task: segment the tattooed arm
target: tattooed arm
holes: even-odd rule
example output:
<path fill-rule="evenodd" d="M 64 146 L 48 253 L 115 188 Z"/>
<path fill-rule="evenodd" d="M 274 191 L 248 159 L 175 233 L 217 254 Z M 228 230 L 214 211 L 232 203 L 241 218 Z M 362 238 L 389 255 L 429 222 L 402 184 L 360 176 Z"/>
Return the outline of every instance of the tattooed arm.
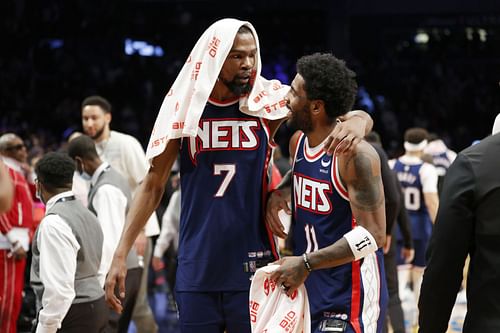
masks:
<path fill-rule="evenodd" d="M 380 161 L 376 151 L 363 140 L 350 155 L 343 155 L 339 158 L 340 176 L 348 190 L 351 209 L 358 225 L 362 226 L 370 232 L 379 247 L 383 246 L 385 241 L 385 207 L 383 187 L 381 178 Z M 329 246 L 308 254 L 308 262 L 313 270 L 334 267 L 353 261 L 354 255 L 346 239 L 344 237 Z M 277 281 L 278 285 L 284 284 L 288 289 L 287 294 L 291 295 L 307 278 L 308 272 L 304 264 L 303 257 L 286 257 L 276 262 L 282 266 L 272 274 L 271 278 Z"/>
<path fill-rule="evenodd" d="M 341 178 L 348 190 L 351 209 L 358 225 L 362 226 L 369 231 L 377 243 L 377 247 L 383 247 L 385 240 L 385 207 L 384 194 L 381 175 L 380 161 L 378 155 L 371 145 L 370 145 L 363 140 L 356 148 L 352 154 L 339 156 L 339 170 Z M 354 256 L 346 239 L 343 237 L 332 245 L 309 254 L 309 261 L 312 269 L 328 268 L 337 266 L 354 260 Z"/>
<path fill-rule="evenodd" d="M 380 159 L 373 147 L 365 142 L 362 143 L 354 154 L 340 157 L 339 162 L 341 178 L 347 188 L 349 195 L 350 204 L 353 215 L 356 219 L 357 225 L 361 225 L 369 231 L 377 242 L 378 247 L 384 246 L 386 229 L 385 222 L 385 202 L 383 185 L 381 175 Z"/>

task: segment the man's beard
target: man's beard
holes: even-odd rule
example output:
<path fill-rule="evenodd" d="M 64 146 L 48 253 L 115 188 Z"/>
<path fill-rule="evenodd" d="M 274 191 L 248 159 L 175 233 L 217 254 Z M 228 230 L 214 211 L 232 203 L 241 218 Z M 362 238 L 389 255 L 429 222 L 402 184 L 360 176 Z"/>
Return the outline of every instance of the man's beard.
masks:
<path fill-rule="evenodd" d="M 300 130 L 306 134 L 312 131 L 313 130 L 312 123 L 310 116 L 308 112 L 309 105 L 307 105 L 302 108 L 302 110 L 296 112 L 292 112 L 292 115 L 290 121 L 290 125 L 296 130 Z M 300 112 L 300 117 L 299 115 Z"/>
<path fill-rule="evenodd" d="M 97 130 L 95 135 L 91 136 L 91 138 L 95 141 L 99 139 L 103 134 L 105 129 L 105 125 L 104 125 L 98 130 Z"/>
<path fill-rule="evenodd" d="M 251 92 L 252 87 L 250 83 L 250 82 L 244 84 L 240 84 L 236 83 L 236 78 L 230 81 L 220 78 L 222 82 L 226 85 L 229 90 L 237 96 L 242 96 L 247 94 Z"/>

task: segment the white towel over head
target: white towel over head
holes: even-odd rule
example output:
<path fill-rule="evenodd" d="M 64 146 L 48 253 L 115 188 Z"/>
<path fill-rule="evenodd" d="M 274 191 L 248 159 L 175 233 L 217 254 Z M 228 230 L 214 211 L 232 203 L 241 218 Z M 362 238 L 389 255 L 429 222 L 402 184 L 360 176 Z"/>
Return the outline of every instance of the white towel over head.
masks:
<path fill-rule="evenodd" d="M 288 112 L 284 99 L 289 87 L 276 80 L 267 80 L 261 76 L 261 64 L 258 35 L 250 22 L 227 18 L 214 23 L 204 32 L 195 45 L 173 84 L 163 101 L 152 132 L 147 149 L 146 155 L 149 161 L 163 152 L 169 140 L 182 137 L 196 136 L 198 131 L 198 125 L 205 106 L 225 61 L 230 51 L 237 33 L 241 26 L 247 26 L 252 32 L 257 45 L 256 64 L 251 78 L 252 88 L 250 94 L 240 97 L 239 104 L 240 111 L 246 114 L 271 120 L 284 118 Z"/>

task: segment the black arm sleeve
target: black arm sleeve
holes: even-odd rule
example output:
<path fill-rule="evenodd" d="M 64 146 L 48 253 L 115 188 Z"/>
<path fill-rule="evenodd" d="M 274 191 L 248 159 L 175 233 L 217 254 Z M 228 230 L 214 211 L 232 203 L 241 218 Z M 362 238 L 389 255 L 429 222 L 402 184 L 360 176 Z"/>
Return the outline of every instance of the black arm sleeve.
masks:
<path fill-rule="evenodd" d="M 475 177 L 468 159 L 462 155 L 459 155 L 448 171 L 444 181 L 436 222 L 426 255 L 428 262 L 423 278 L 419 303 L 419 318 L 420 332 L 443 332 L 447 330 L 449 320 L 462 279 L 464 263 L 473 239 L 474 231 L 474 201 Z"/>

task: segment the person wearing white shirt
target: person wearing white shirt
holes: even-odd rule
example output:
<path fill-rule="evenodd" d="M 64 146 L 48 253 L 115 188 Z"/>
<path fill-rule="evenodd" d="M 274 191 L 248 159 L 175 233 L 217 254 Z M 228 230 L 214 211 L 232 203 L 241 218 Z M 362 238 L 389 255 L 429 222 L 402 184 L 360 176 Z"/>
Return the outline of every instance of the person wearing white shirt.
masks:
<path fill-rule="evenodd" d="M 104 292 L 98 279 L 97 273 L 101 258 L 103 234 L 96 217 L 77 200 L 71 190 L 75 164 L 67 155 L 59 153 L 47 153 L 36 165 L 35 170 L 37 175 L 36 188 L 37 195 L 46 205 L 46 213 L 35 233 L 32 245 L 33 254 L 31 268 L 30 281 L 36 296 L 38 319 L 36 326 L 36 333 L 73 332 L 97 333 L 102 331 L 106 325 L 109 311 L 104 301 Z"/>
<path fill-rule="evenodd" d="M 111 103 L 101 96 L 88 96 L 82 103 L 82 125 L 84 133 L 92 138 L 95 142 L 98 155 L 102 160 L 107 162 L 127 180 L 133 195 L 145 176 L 149 168 L 149 164 L 146 158 L 143 148 L 137 139 L 130 135 L 109 129 L 112 117 L 111 110 Z M 155 321 L 147 299 L 147 278 L 152 249 L 152 242 L 151 237 L 158 235 L 160 231 L 156 213 L 153 212 L 143 230 L 136 239 L 134 245 L 138 255 L 142 257 L 142 261 L 145 268 L 141 279 L 139 293 L 133 314 L 133 318 L 139 333 L 154 333 L 158 331 L 158 327 Z"/>
<path fill-rule="evenodd" d="M 69 156 L 76 161 L 76 168 L 83 178 L 90 178 L 90 188 L 88 196 L 88 209 L 96 215 L 104 232 L 103 252 L 101 264 L 99 268 L 99 282 L 103 288 L 105 277 L 111 263 L 112 257 L 118 243 L 125 224 L 125 218 L 132 195 L 128 184 L 125 179 L 106 162 L 102 161 L 98 155 L 93 140 L 85 134 L 69 142 L 68 149 Z M 120 314 L 112 311 L 110 317 L 110 327 L 119 332 L 127 332 L 136 300 L 142 273 L 142 268 L 135 250 L 131 250 L 126 261 L 128 270 L 126 286 L 126 297 L 124 303 L 124 311 Z"/>
<path fill-rule="evenodd" d="M 174 290 L 175 284 L 176 261 L 179 239 L 180 211 L 181 213 L 181 190 L 179 188 L 173 192 L 171 196 L 167 207 L 163 215 L 162 220 L 161 231 L 159 237 L 157 238 L 153 253 L 152 266 L 155 271 L 158 271 L 164 268 L 163 256 L 167 250 L 172 251 L 174 259 L 172 260 L 167 260 L 167 280 L 169 284 L 170 290 Z M 166 252 L 169 257 L 170 252 Z"/>

